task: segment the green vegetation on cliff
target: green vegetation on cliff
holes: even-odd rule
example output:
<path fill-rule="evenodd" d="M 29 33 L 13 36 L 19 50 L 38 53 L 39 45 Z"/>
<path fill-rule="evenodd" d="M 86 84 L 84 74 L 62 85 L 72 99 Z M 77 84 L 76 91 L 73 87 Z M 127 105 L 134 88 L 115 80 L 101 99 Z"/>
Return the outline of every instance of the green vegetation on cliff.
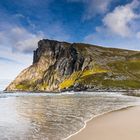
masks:
<path fill-rule="evenodd" d="M 34 56 L 33 65 L 21 72 L 21 74 L 5 89 L 8 91 L 50 91 L 73 90 L 84 90 L 88 89 L 97 90 L 114 90 L 127 89 L 125 90 L 134 89 L 140 89 L 140 52 L 136 51 L 124 50 L 120 49 L 106 48 L 98 46 L 86 44 L 76 43 L 71 44 L 66 42 L 60 42 L 46 39 L 39 41 L 37 50 L 34 52 Z"/>

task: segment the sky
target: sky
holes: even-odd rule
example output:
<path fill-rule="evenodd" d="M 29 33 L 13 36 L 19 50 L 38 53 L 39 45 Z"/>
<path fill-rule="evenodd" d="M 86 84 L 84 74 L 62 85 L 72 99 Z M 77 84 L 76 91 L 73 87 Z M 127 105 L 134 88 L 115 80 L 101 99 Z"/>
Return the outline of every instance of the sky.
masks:
<path fill-rule="evenodd" d="M 81 42 L 94 44 L 103 46 L 108 47 L 121 48 L 135 50 L 140 50 L 140 0 L 0 0 L 0 79 L 14 79 L 20 71 L 32 64 L 33 52 L 37 47 L 37 42 L 41 39 L 45 38 L 71 42 Z"/>

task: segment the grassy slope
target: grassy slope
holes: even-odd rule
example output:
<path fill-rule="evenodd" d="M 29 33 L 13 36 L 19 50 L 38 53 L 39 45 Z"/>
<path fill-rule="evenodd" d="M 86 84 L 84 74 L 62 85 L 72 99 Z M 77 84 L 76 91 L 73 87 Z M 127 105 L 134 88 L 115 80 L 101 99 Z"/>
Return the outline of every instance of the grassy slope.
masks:
<path fill-rule="evenodd" d="M 104 48 L 99 46 L 95 46 L 87 44 L 83 44 L 77 43 L 79 44 L 74 44 L 74 46 L 78 51 L 80 53 L 84 56 L 85 60 L 84 65 L 83 63 L 83 68 L 81 71 L 77 71 L 75 72 L 67 78 L 61 83 L 59 83 L 58 88 L 59 90 L 67 89 L 73 87 L 85 89 L 84 88 L 103 89 L 140 89 L 140 52 L 117 49 L 109 48 Z M 31 81 L 25 81 L 15 86 L 19 90 L 47 90 L 48 86 L 49 83 L 45 83 L 41 84 Z M 55 70 L 51 70 L 52 74 L 55 73 Z"/>
<path fill-rule="evenodd" d="M 76 72 L 73 74 L 59 85 L 60 89 L 66 89 L 75 85 L 79 85 L 79 88 L 82 87 L 100 89 L 140 89 L 140 53 L 138 52 L 131 51 L 118 49 L 106 48 L 98 47 L 89 45 L 81 44 L 76 44 L 77 49 L 87 58 L 90 57 L 91 59 L 91 63 L 87 66 L 90 66 L 88 68 L 82 71 Z"/>

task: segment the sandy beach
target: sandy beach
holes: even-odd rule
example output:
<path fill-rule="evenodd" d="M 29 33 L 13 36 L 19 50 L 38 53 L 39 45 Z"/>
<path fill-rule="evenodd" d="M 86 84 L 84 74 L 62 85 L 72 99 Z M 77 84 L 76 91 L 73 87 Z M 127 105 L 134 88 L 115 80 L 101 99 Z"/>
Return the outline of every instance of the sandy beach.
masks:
<path fill-rule="evenodd" d="M 69 140 L 140 140 L 140 106 L 135 106 L 137 107 L 132 107 L 109 113 L 95 118 L 88 122 L 86 127 L 82 131 L 75 135 L 69 138 Z"/>

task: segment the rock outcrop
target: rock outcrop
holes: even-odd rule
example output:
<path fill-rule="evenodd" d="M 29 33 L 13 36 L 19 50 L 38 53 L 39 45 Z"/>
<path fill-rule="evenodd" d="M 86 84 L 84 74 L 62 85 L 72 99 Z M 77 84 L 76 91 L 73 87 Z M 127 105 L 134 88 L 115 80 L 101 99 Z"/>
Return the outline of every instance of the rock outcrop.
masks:
<path fill-rule="evenodd" d="M 136 51 L 132 51 L 117 49 L 105 48 L 98 46 L 86 44 L 61 42 L 53 40 L 44 39 L 38 42 L 38 48 L 34 52 L 33 60 L 33 64 L 28 68 L 22 71 L 17 77 L 6 89 L 6 91 L 45 91 L 49 92 L 53 91 L 72 90 L 81 90 L 90 89 L 94 90 L 103 89 L 140 89 L 140 52 Z"/>

